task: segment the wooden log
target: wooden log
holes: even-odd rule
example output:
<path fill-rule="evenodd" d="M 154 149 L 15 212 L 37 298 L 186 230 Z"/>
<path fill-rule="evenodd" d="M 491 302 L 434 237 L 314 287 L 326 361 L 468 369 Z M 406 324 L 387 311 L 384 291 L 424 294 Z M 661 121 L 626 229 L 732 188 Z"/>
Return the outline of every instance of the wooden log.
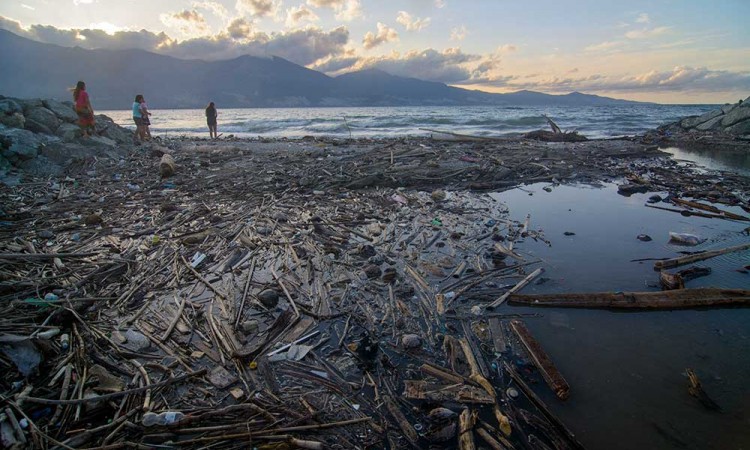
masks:
<path fill-rule="evenodd" d="M 534 364 L 538 369 L 549 386 L 556 395 L 562 400 L 566 400 L 569 396 L 569 392 L 570 388 L 567 382 L 554 365 L 549 357 L 538 342 L 533 337 L 523 322 L 514 319 L 511 323 L 511 327 L 518 337 L 530 356 Z"/>
<path fill-rule="evenodd" d="M 570 293 L 535 295 L 528 295 L 514 294 L 509 299 L 510 303 L 516 305 L 585 308 L 640 309 L 652 310 L 693 308 L 713 306 L 728 306 L 732 305 L 745 306 L 750 305 L 750 290 L 736 289 L 696 288 L 666 291 L 644 292 L 628 292 L 614 293 L 610 292 L 590 293 Z"/>
<path fill-rule="evenodd" d="M 692 369 L 688 368 L 686 372 L 689 381 L 688 392 L 699 400 L 703 406 L 710 410 L 717 411 L 721 410 L 718 404 L 709 397 L 705 392 L 698 377 Z"/>
<path fill-rule="evenodd" d="M 707 205 L 697 202 L 676 198 L 672 198 L 671 200 L 673 203 L 698 209 L 711 212 L 722 215 L 728 219 L 744 221 L 750 221 L 750 218 L 732 213 L 727 211 L 723 210 L 711 205 Z"/>
<path fill-rule="evenodd" d="M 475 445 L 472 428 L 474 428 L 475 418 L 468 408 L 463 410 L 459 417 L 459 450 L 475 450 Z"/>
<path fill-rule="evenodd" d="M 520 281 L 512 288 L 501 296 L 491 304 L 487 307 L 491 309 L 498 307 L 504 302 L 512 295 L 523 288 L 535 278 L 541 274 L 545 270 L 543 268 L 539 268 Z"/>
<path fill-rule="evenodd" d="M 462 384 L 456 384 L 450 385 L 430 383 L 422 380 L 404 380 L 404 389 L 403 396 L 408 399 L 417 400 L 427 400 L 437 402 L 457 402 L 461 403 L 496 404 L 495 398 L 484 390 L 470 385 Z"/>
<path fill-rule="evenodd" d="M 505 361 L 503 361 L 503 366 L 505 370 L 515 382 L 520 389 L 554 427 L 560 431 L 572 448 L 580 450 L 584 449 L 583 445 L 579 442 L 573 433 L 555 416 L 538 396 L 531 389 L 515 370 L 514 368 Z"/>
<path fill-rule="evenodd" d="M 712 258 L 716 256 L 743 250 L 750 249 L 750 243 L 749 243 L 739 245 L 722 249 L 704 252 L 655 262 L 655 269 L 657 270 L 675 267 L 694 262 Z"/>
<path fill-rule="evenodd" d="M 176 165 L 173 157 L 169 154 L 162 155 L 159 167 L 160 174 L 162 178 L 166 178 L 172 176 L 176 171 Z"/>
<path fill-rule="evenodd" d="M 396 421 L 399 427 L 409 441 L 415 448 L 419 448 L 418 441 L 418 436 L 415 429 L 408 421 L 393 399 L 389 395 L 384 395 L 383 398 L 385 405 L 390 414 Z"/>

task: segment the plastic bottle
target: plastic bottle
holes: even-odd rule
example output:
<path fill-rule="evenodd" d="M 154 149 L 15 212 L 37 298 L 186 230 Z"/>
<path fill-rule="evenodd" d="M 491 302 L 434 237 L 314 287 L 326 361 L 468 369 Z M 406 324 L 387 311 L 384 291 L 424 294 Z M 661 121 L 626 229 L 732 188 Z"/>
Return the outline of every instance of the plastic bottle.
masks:
<path fill-rule="evenodd" d="M 148 412 L 144 414 L 142 420 L 142 424 L 147 427 L 158 425 L 169 425 L 180 422 L 185 416 L 182 412 L 176 411 L 166 411 L 158 414 L 153 412 Z"/>
<path fill-rule="evenodd" d="M 70 337 L 68 333 L 66 333 L 61 335 L 60 340 L 61 349 L 64 351 L 68 351 L 70 344 Z"/>

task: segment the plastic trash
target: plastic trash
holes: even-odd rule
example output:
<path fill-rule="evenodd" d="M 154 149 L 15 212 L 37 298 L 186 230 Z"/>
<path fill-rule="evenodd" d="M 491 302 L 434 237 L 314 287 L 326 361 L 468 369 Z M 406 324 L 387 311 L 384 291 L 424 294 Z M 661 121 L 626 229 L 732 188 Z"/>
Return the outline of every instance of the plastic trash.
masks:
<path fill-rule="evenodd" d="M 670 243 L 682 245 L 694 246 L 702 243 L 707 239 L 698 237 L 698 236 L 686 233 L 681 233 L 669 232 Z"/>
<path fill-rule="evenodd" d="M 177 411 L 166 411 L 158 414 L 153 412 L 148 412 L 143 415 L 142 422 L 143 426 L 149 427 L 159 425 L 169 425 L 177 423 L 185 417 L 184 413 Z"/>
<path fill-rule="evenodd" d="M 66 334 L 61 335 L 60 340 L 61 349 L 64 351 L 68 350 L 70 346 L 70 337 L 68 333 L 64 333 Z"/>

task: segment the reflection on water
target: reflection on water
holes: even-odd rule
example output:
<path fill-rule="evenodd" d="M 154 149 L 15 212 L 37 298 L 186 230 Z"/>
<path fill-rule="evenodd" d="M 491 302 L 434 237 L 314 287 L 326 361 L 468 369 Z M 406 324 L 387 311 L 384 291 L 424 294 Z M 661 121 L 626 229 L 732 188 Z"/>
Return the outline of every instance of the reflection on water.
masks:
<path fill-rule="evenodd" d="M 659 448 L 720 449 L 750 448 L 750 397 L 747 386 L 750 378 L 750 308 L 736 308 L 651 312 L 619 312 L 554 308 L 537 309 L 504 305 L 503 313 L 541 312 L 544 317 L 524 319 L 572 387 L 570 400 L 561 403 L 543 384 L 535 388 L 552 410 L 575 432 L 587 449 L 654 449 Z M 749 238 L 741 233 L 748 223 L 685 216 L 642 206 L 652 193 L 621 197 L 612 184 L 603 188 L 558 186 L 548 193 L 539 184 L 524 188 L 492 195 L 508 205 L 513 219 L 521 220 L 530 212 L 532 228 L 543 229 L 552 246 L 529 240 L 515 247 L 530 259 L 542 259 L 548 282 L 527 286 L 523 292 L 657 291 L 658 273 L 653 270 L 653 261 L 630 262 L 635 259 L 673 257 L 686 248 L 669 245 L 668 231 L 687 232 L 707 238 L 707 242 L 689 250 L 714 249 L 746 242 Z M 750 250 L 696 263 L 712 269 L 712 275 L 687 282 L 688 287 L 748 288 L 750 276 L 736 271 L 750 262 Z M 723 408 L 723 414 L 707 411 L 687 391 L 686 368 L 692 368 L 699 376 L 707 393 Z M 649 234 L 654 241 L 642 242 L 635 238 L 640 234 Z M 742 215 L 744 211 L 722 207 Z"/>
<path fill-rule="evenodd" d="M 741 175 L 750 176 L 750 152 L 746 151 L 728 151 L 722 148 L 707 150 L 688 150 L 675 147 L 667 147 L 659 150 L 672 154 L 675 159 L 690 161 L 710 169 L 729 171 L 741 174 Z"/>

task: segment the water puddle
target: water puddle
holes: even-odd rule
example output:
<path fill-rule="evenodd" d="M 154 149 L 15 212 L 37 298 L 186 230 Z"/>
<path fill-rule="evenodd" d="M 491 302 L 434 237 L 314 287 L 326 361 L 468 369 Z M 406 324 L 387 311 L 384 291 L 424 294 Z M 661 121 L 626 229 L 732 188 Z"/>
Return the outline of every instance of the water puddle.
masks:
<path fill-rule="evenodd" d="M 703 449 L 746 448 L 750 443 L 747 425 L 750 418 L 750 400 L 746 385 L 750 377 L 750 308 L 733 308 L 678 311 L 620 313 L 608 311 L 553 308 L 546 309 L 505 306 L 503 312 L 544 314 L 540 317 L 524 320 L 572 386 L 570 400 L 560 403 L 548 389 L 536 389 L 548 405 L 573 430 L 588 449 L 676 448 Z M 642 206 L 653 193 L 618 196 L 616 186 L 555 186 L 549 193 L 539 184 L 492 195 L 508 205 L 512 219 L 521 220 L 529 212 L 533 229 L 541 228 L 552 246 L 528 239 L 516 248 L 525 255 L 545 261 L 545 283 L 529 285 L 522 293 L 649 291 L 658 290 L 658 272 L 653 271 L 653 261 L 633 262 L 637 259 L 673 257 L 683 250 L 717 249 L 748 242 L 748 236 L 742 233 L 749 223 L 687 216 Z M 689 281 L 686 287 L 748 288 L 750 275 L 736 271 L 750 263 L 750 250 L 695 263 L 712 269 L 711 275 Z M 686 368 L 693 368 L 702 380 L 705 391 L 723 408 L 721 413 L 708 411 L 687 392 Z M 690 233 L 707 239 L 697 247 L 681 247 L 668 243 L 670 231 Z M 635 236 L 647 234 L 654 240 L 642 243 Z M 745 215 L 740 209 L 716 205 L 723 209 Z"/>

